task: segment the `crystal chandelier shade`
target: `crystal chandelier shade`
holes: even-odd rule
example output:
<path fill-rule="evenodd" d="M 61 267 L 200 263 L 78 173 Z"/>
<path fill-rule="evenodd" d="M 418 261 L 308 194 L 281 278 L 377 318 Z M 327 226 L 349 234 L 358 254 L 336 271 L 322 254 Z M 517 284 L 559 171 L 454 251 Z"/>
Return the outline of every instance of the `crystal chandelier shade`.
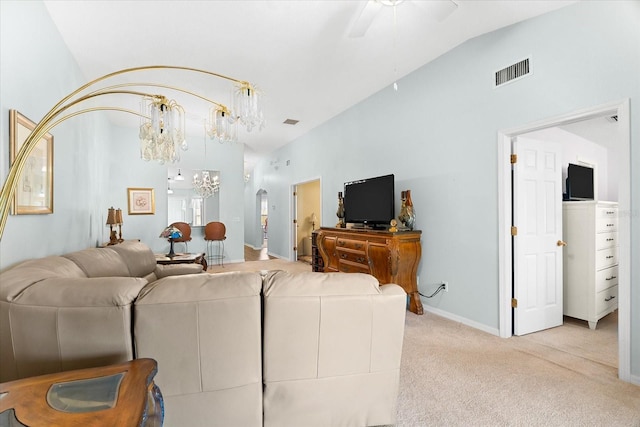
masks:
<path fill-rule="evenodd" d="M 192 183 L 194 191 L 200 196 L 204 198 L 208 198 L 218 191 L 219 191 L 220 183 L 218 175 L 211 176 L 210 172 L 205 170 L 194 174 Z"/>
<path fill-rule="evenodd" d="M 245 126 L 248 132 L 251 132 L 254 127 L 258 127 L 261 131 L 265 127 L 266 123 L 264 117 L 262 109 L 262 96 L 260 91 L 254 86 L 247 82 L 243 82 L 235 86 L 233 97 L 233 106 L 232 110 L 233 114 L 243 126 Z"/>
<path fill-rule="evenodd" d="M 212 139 L 217 139 L 221 143 L 229 142 L 230 143 L 237 142 L 237 122 L 225 106 L 215 106 L 210 109 L 206 129 L 208 136 Z"/>
<path fill-rule="evenodd" d="M 185 151 L 188 147 L 185 138 L 185 120 L 184 109 L 174 100 L 168 100 L 161 95 L 156 97 L 144 97 L 141 103 L 141 119 L 139 136 L 140 140 L 141 158 L 146 161 L 155 160 L 162 164 L 169 162 L 174 163 L 180 160 L 179 148 Z"/>

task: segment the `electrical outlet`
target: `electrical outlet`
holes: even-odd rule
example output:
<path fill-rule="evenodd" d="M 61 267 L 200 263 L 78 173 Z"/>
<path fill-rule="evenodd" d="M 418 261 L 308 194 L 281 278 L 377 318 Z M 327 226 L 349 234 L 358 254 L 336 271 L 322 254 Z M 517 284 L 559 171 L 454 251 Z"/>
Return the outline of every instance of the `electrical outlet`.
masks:
<path fill-rule="evenodd" d="M 444 287 L 444 291 L 447 292 L 449 291 L 449 287 L 448 282 L 444 281 L 443 283 Z"/>

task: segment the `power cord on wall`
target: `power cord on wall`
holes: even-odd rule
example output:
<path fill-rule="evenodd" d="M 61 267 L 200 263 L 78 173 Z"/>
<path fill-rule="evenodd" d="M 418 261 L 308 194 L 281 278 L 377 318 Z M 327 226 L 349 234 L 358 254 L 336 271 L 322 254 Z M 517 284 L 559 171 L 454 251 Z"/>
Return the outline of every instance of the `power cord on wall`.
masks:
<path fill-rule="evenodd" d="M 447 284 L 443 283 L 438 286 L 438 288 L 430 295 L 425 295 L 418 291 L 419 295 L 420 295 L 426 298 L 431 298 L 433 297 L 440 292 L 446 289 L 446 285 Z"/>

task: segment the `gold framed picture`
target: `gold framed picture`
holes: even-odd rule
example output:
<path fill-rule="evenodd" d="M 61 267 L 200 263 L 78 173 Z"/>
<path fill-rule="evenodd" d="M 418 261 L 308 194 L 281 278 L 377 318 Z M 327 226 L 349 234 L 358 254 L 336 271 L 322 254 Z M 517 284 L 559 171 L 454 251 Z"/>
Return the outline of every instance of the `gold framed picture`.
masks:
<path fill-rule="evenodd" d="M 11 213 L 15 215 L 32 214 L 53 214 L 53 136 L 48 132 L 37 144 L 28 157 L 23 170 L 18 179 L 14 197 L 13 196 Z M 10 136 L 10 162 L 13 163 L 19 151 L 34 128 L 36 124 L 16 110 L 9 110 Z"/>
<path fill-rule="evenodd" d="M 128 215 L 141 215 L 154 214 L 155 210 L 154 189 L 152 188 L 128 188 Z"/>

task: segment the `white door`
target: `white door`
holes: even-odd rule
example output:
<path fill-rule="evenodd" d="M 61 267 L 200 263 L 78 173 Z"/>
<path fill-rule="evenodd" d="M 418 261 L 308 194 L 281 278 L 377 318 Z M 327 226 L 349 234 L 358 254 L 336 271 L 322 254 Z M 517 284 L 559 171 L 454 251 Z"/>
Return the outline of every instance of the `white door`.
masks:
<path fill-rule="evenodd" d="M 563 321 L 562 222 L 561 147 L 558 143 L 528 139 L 524 137 L 519 137 L 513 142 L 512 153 L 517 154 L 517 160 L 513 166 L 513 225 L 517 230 L 513 239 L 514 262 L 513 269 L 514 277 L 513 290 L 514 304 L 514 335 L 522 335 L 561 325 Z"/>

